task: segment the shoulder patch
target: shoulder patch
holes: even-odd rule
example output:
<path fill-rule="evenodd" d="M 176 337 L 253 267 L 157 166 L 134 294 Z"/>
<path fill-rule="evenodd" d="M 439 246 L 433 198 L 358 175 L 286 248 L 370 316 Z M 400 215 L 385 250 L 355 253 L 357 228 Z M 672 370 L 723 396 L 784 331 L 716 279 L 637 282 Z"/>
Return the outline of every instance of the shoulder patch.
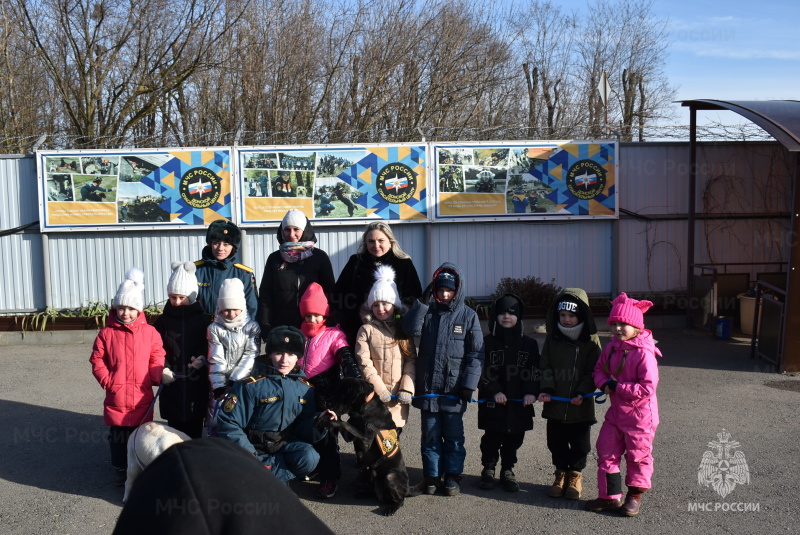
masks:
<path fill-rule="evenodd" d="M 256 382 L 265 378 L 262 376 L 250 376 L 245 379 L 241 381 L 246 385 L 248 385 Z"/>
<path fill-rule="evenodd" d="M 238 268 L 248 272 L 250 273 L 254 272 L 253 268 L 251 268 L 242 264 L 238 263 L 234 263 L 233 265 Z"/>
<path fill-rule="evenodd" d="M 196 261 L 193 263 L 197 266 L 200 266 L 205 264 L 205 260 L 201 260 L 203 259 Z"/>
<path fill-rule="evenodd" d="M 225 413 L 230 413 L 234 408 L 238 402 L 237 396 L 232 394 L 228 394 L 224 400 L 222 408 Z"/>

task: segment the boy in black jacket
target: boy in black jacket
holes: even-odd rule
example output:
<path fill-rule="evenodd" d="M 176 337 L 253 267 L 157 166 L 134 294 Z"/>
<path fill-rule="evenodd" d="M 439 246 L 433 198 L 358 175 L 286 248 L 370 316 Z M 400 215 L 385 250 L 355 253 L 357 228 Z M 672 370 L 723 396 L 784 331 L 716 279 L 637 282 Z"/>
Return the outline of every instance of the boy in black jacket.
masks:
<path fill-rule="evenodd" d="M 523 334 L 522 324 L 523 312 L 523 303 L 515 294 L 505 294 L 494 302 L 490 309 L 489 322 L 490 334 L 484 337 L 486 355 L 482 374 L 479 384 L 479 398 L 483 400 L 478 409 L 478 427 L 485 431 L 480 444 L 483 468 L 479 485 L 483 489 L 489 490 L 495 487 L 495 471 L 498 460 L 502 461 L 500 480 L 504 489 L 509 492 L 520 491 L 513 469 L 517 461 L 517 451 L 523 443 L 525 432 L 533 428 L 534 406 L 539 388 L 539 351 L 537 341 Z"/>

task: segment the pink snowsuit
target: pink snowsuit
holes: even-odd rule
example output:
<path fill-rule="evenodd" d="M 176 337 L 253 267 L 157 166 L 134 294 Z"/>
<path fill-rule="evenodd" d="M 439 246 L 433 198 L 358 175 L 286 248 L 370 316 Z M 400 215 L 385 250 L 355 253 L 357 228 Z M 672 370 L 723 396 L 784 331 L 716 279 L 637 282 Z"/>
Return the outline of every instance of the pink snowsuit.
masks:
<path fill-rule="evenodd" d="M 613 379 L 619 382 L 609 397 L 611 404 L 607 412 L 597 440 L 599 498 L 621 498 L 621 494 L 608 495 L 606 473 L 620 473 L 621 459 L 624 452 L 627 464 L 625 485 L 650 489 L 653 469 L 652 444 L 659 421 L 656 391 L 659 378 L 656 357 L 662 355 L 654 343 L 651 331 L 644 329 L 635 338 L 623 342 L 614 338 L 603 350 L 594 369 L 593 378 L 597 388 L 603 390 L 606 382 Z"/>

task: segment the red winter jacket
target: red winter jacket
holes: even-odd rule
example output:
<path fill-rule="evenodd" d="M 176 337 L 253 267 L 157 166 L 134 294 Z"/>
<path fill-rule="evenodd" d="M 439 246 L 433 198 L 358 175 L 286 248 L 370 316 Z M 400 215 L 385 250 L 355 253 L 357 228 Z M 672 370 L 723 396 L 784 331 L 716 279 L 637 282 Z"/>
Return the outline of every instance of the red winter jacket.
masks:
<path fill-rule="evenodd" d="M 165 353 L 159 333 L 147 323 L 145 314 L 140 313 L 136 320 L 130 324 L 121 324 L 113 311 L 107 322 L 107 326 L 101 330 L 95 341 L 90 359 L 94 376 L 106 392 L 104 403 L 104 421 L 107 426 L 137 426 L 141 424 L 154 397 L 152 386 L 160 383 L 164 363 Z M 151 412 L 146 421 L 152 420 Z"/>

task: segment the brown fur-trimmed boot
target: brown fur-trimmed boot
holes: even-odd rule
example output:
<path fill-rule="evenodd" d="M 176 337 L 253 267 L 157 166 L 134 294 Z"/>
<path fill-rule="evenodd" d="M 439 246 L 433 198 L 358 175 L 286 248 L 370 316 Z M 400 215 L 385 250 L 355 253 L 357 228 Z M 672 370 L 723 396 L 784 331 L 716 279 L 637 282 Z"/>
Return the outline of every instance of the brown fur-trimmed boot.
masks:
<path fill-rule="evenodd" d="M 565 491 L 566 479 L 566 472 L 562 470 L 556 470 L 554 474 L 555 479 L 553 483 L 550 487 L 548 491 L 548 496 L 556 498 L 564 496 Z"/>
<path fill-rule="evenodd" d="M 571 471 L 566 474 L 566 488 L 564 492 L 564 498 L 574 500 L 581 498 L 582 486 L 582 473 L 574 471 Z"/>
<path fill-rule="evenodd" d="M 639 515 L 641 504 L 641 495 L 648 489 L 639 487 L 628 487 L 628 491 L 623 505 L 618 512 L 624 516 L 632 517 Z"/>

